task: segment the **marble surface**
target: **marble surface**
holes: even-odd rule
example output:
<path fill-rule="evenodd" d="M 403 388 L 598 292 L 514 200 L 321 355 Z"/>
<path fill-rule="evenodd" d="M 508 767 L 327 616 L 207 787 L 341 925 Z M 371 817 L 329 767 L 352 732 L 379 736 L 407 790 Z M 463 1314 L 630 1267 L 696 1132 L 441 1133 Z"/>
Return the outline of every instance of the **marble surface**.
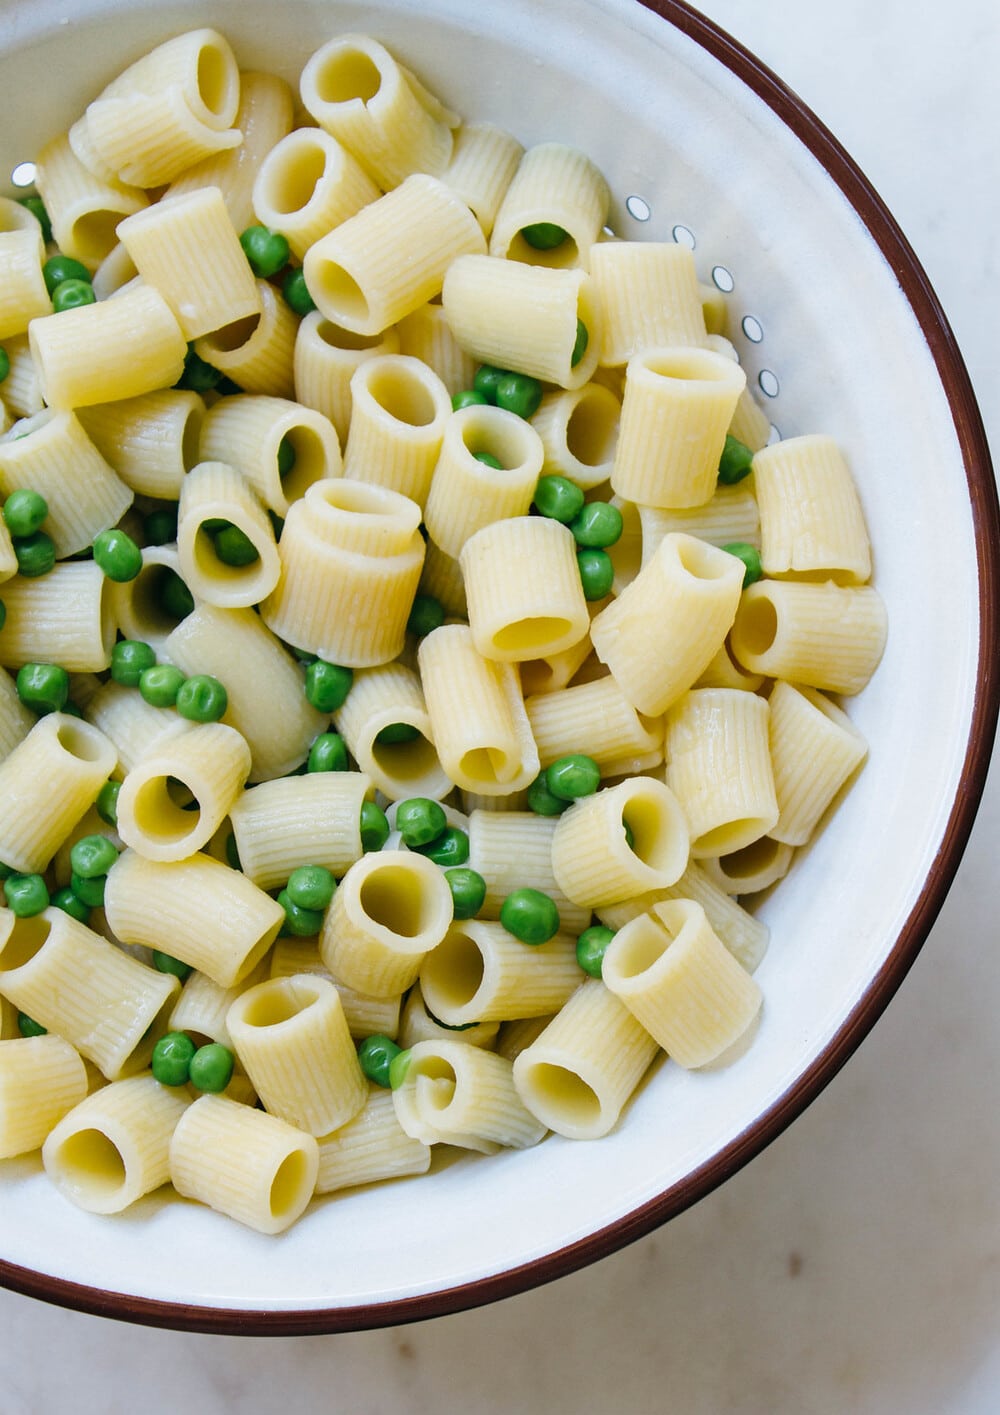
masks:
<path fill-rule="evenodd" d="M 817 1415 L 845 1411 L 898 1415 L 989 1415 L 1000 1407 L 1000 1133 L 995 1083 L 1000 1071 L 1000 957 L 996 936 L 994 843 L 1000 833 L 1000 779 L 994 770 L 964 863 L 931 937 L 883 1019 L 840 1075 L 797 1123 L 727 1185 L 656 1233 L 584 1272 L 491 1307 L 405 1328 L 350 1335 L 286 1340 L 215 1338 L 142 1329 L 68 1312 L 0 1291 L 1 1407 L 6 1415 L 144 1411 L 263 1412 L 284 1404 L 373 1415 L 384 1412 L 623 1411 L 719 1415 Z M 993 1 L 842 0 L 835 6 L 789 0 L 705 0 L 699 7 L 775 69 L 831 127 L 882 194 L 925 265 L 964 351 L 991 436 L 1000 432 L 1000 344 L 997 339 L 1000 212 L 996 183 L 1000 103 L 1000 27 Z"/>

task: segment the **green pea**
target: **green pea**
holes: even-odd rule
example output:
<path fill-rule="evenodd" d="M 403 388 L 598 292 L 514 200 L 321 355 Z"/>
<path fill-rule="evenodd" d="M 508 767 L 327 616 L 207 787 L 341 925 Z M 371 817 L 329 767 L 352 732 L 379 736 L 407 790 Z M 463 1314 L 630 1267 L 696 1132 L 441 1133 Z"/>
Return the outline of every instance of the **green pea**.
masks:
<path fill-rule="evenodd" d="M 284 525 L 284 520 L 273 511 L 269 509 L 268 514 L 276 540 L 280 540 Z"/>
<path fill-rule="evenodd" d="M 20 668 L 16 677 L 17 694 L 23 704 L 40 716 L 63 709 L 67 703 L 69 692 L 69 676 L 66 670 L 59 665 L 44 663 L 27 663 Z"/>
<path fill-rule="evenodd" d="M 78 705 L 71 700 L 68 700 L 62 710 L 66 714 L 82 720 L 83 715 L 82 711 Z"/>
<path fill-rule="evenodd" d="M 162 609 L 173 618 L 179 620 L 188 616 L 194 610 L 194 600 L 190 590 L 180 575 L 168 567 L 163 567 L 163 571 L 156 584 L 156 595 Z"/>
<path fill-rule="evenodd" d="M 101 819 L 113 828 L 117 828 L 117 803 L 122 783 L 114 780 L 109 780 L 100 789 L 95 804 L 97 812 Z"/>
<path fill-rule="evenodd" d="M 602 974 L 603 958 L 608 946 L 614 937 L 614 931 L 602 925 L 593 925 L 583 931 L 576 941 L 576 958 L 581 969 L 591 977 L 600 978 Z"/>
<path fill-rule="evenodd" d="M 323 924 L 323 915 L 321 911 L 301 907 L 292 900 L 286 888 L 278 894 L 277 901 L 285 911 L 285 918 L 280 930 L 281 934 L 304 938 L 315 937 L 320 931 Z"/>
<path fill-rule="evenodd" d="M 185 1032 L 170 1032 L 159 1038 L 153 1049 L 151 1061 L 151 1068 L 153 1076 L 160 1084 L 173 1087 L 184 1085 L 189 1081 L 191 1064 L 197 1050 L 191 1038 Z"/>
<path fill-rule="evenodd" d="M 375 742 L 382 746 L 399 745 L 417 740 L 421 735 L 418 729 L 410 723 L 398 722 L 387 725 L 376 734 Z"/>
<path fill-rule="evenodd" d="M 353 684 L 353 672 L 349 667 L 333 664 L 317 658 L 306 668 L 305 683 L 305 693 L 308 703 L 322 713 L 330 714 L 342 707 Z"/>
<path fill-rule="evenodd" d="M 585 754 L 569 754 L 550 764 L 545 773 L 547 787 L 554 797 L 567 801 L 572 801 L 596 792 L 600 783 L 600 770 L 595 760 Z"/>
<path fill-rule="evenodd" d="M 438 802 L 429 798 L 416 797 L 399 802 L 396 809 L 395 823 L 405 844 L 411 848 L 417 848 L 430 843 L 446 829 L 448 823 L 444 809 Z"/>
<path fill-rule="evenodd" d="M 51 897 L 51 905 L 61 910 L 83 924 L 87 924 L 92 910 L 74 895 L 70 887 L 63 887 L 55 892 Z"/>
<path fill-rule="evenodd" d="M 301 316 L 307 315 L 316 307 L 307 286 L 303 270 L 299 268 L 293 268 L 286 276 L 283 282 L 282 291 L 284 299 L 293 312 Z"/>
<path fill-rule="evenodd" d="M 464 865 L 468 860 L 470 851 L 469 838 L 466 832 L 456 827 L 448 826 L 436 837 L 428 843 L 419 847 L 419 853 L 443 868 Z"/>
<path fill-rule="evenodd" d="M 363 1074 L 374 1083 L 384 1088 L 390 1088 L 390 1069 L 393 1059 L 403 1051 L 396 1042 L 382 1034 L 374 1034 L 365 1038 L 358 1047 L 358 1058 Z"/>
<path fill-rule="evenodd" d="M 48 504 L 41 494 L 31 489 L 19 488 L 9 494 L 3 504 L 3 520 L 11 536 L 16 537 L 24 537 L 31 536 L 40 529 L 48 513 Z"/>
<path fill-rule="evenodd" d="M 34 1037 L 48 1035 L 48 1029 L 24 1012 L 18 1012 L 17 1019 L 18 1029 L 22 1037 Z"/>
<path fill-rule="evenodd" d="M 606 549 L 618 542 L 623 532 L 623 518 L 619 509 L 608 502 L 595 501 L 585 505 L 579 513 L 568 525 L 580 547 Z"/>
<path fill-rule="evenodd" d="M 534 495 L 534 505 L 541 515 L 564 524 L 572 522 L 584 506 L 584 491 L 568 478 L 557 475 L 546 475 L 539 478 Z"/>
<path fill-rule="evenodd" d="M 241 871 L 242 866 L 234 833 L 230 831 L 226 838 L 225 847 L 226 861 L 230 868 Z"/>
<path fill-rule="evenodd" d="M 374 801 L 363 801 L 360 812 L 360 835 L 363 852 L 380 851 L 388 839 L 390 832 L 388 820 L 379 806 Z"/>
<path fill-rule="evenodd" d="M 12 875 L 18 873 L 11 867 L 0 860 L 0 881 L 6 880 L 8 878 Z"/>
<path fill-rule="evenodd" d="M 610 593 L 614 579 L 614 565 L 606 551 L 594 548 L 586 548 L 577 552 L 577 560 L 584 596 L 588 602 L 600 600 Z"/>
<path fill-rule="evenodd" d="M 281 440 L 277 449 L 276 458 L 277 467 L 280 479 L 287 477 L 295 466 L 297 458 L 296 450 L 290 438 L 286 435 Z"/>
<path fill-rule="evenodd" d="M 287 881 L 286 890 L 288 896 L 294 905 L 301 909 L 309 911 L 324 911 L 329 905 L 336 889 L 336 881 L 331 871 L 323 866 L 315 865 L 305 865 L 293 870 Z"/>
<path fill-rule="evenodd" d="M 41 874 L 12 874 L 3 882 L 3 889 L 8 907 L 14 915 L 20 918 L 32 917 L 40 913 L 49 906 L 50 900 L 49 891 Z"/>
<path fill-rule="evenodd" d="M 414 598 L 407 624 L 408 631 L 421 638 L 432 632 L 443 624 L 445 617 L 445 610 L 441 602 L 431 595 L 418 594 Z"/>
<path fill-rule="evenodd" d="M 197 1049 L 190 1062 L 189 1081 L 198 1090 L 209 1093 L 223 1092 L 233 1076 L 234 1058 L 232 1051 L 220 1043 L 209 1043 Z"/>
<path fill-rule="evenodd" d="M 202 393 L 209 391 L 219 385 L 223 377 L 222 372 L 201 358 L 190 345 L 184 361 L 184 367 L 181 375 L 174 387 Z"/>
<path fill-rule="evenodd" d="M 549 222 L 537 222 L 522 228 L 520 233 L 524 240 L 532 247 L 539 250 L 552 250 L 564 243 L 568 237 L 567 231 L 557 224 Z"/>
<path fill-rule="evenodd" d="M 755 547 L 747 543 L 736 542 L 727 544 L 721 549 L 741 560 L 745 568 L 743 582 L 744 589 L 762 578 L 763 572 L 760 554 Z"/>
<path fill-rule="evenodd" d="M 164 544 L 177 540 L 177 503 L 168 506 L 151 512 L 145 518 L 143 524 L 143 534 L 145 542 L 150 545 Z"/>
<path fill-rule="evenodd" d="M 205 674 L 191 676 L 182 683 L 177 693 L 175 707 L 180 716 L 188 720 L 200 723 L 213 723 L 222 718 L 228 707 L 228 694 L 223 684 L 215 677 Z"/>
<path fill-rule="evenodd" d="M 630 850 L 635 850 L 635 840 L 633 831 L 628 821 L 623 816 L 622 823 L 626 844 Z"/>
<path fill-rule="evenodd" d="M 213 538 L 215 554 L 222 563 L 232 567 L 239 568 L 255 563 L 260 559 L 259 551 L 250 538 L 239 528 L 230 522 L 217 532 Z"/>
<path fill-rule="evenodd" d="M 545 771 L 542 771 L 528 789 L 527 803 L 530 809 L 537 814 L 550 817 L 562 814 L 570 806 L 570 801 L 555 796 L 549 789 Z"/>
<path fill-rule="evenodd" d="M 484 363 L 477 369 L 473 381 L 473 391 L 480 393 L 489 404 L 495 404 L 497 387 L 501 379 L 506 376 L 507 371 Z"/>
<path fill-rule="evenodd" d="M 31 194 L 17 199 L 20 204 L 30 211 L 40 223 L 42 230 L 43 240 L 46 245 L 52 241 L 52 233 L 51 222 L 44 204 L 42 198 L 36 194 Z"/>
<path fill-rule="evenodd" d="M 102 875 L 87 879 L 72 871 L 70 881 L 70 888 L 72 892 L 79 900 L 90 908 L 102 907 L 104 900 L 106 876 Z"/>
<path fill-rule="evenodd" d="M 45 531 L 38 531 L 31 535 L 13 539 L 13 546 L 20 574 L 26 578 L 37 578 L 50 572 L 56 563 L 55 546 L 50 536 Z"/>
<path fill-rule="evenodd" d="M 2 600 L 0 600 L 0 630 L 3 629 L 6 619 L 6 607 Z"/>
<path fill-rule="evenodd" d="M 106 874 L 118 857 L 118 852 L 112 841 L 102 834 L 93 834 L 79 838 L 70 849 L 70 869 L 83 879 L 89 880 Z"/>
<path fill-rule="evenodd" d="M 727 433 L 719 464 L 718 481 L 725 485 L 732 485 L 743 479 L 750 471 L 752 467 L 753 453 L 751 449 L 734 437 Z"/>
<path fill-rule="evenodd" d="M 405 1049 L 398 1052 L 391 1060 L 389 1068 L 389 1084 L 391 1089 L 395 1090 L 402 1086 L 406 1078 L 411 1060 L 411 1053 L 409 1049 Z"/>
<path fill-rule="evenodd" d="M 496 403 L 498 407 L 511 412 L 525 419 L 530 418 L 537 411 L 542 395 L 542 385 L 537 379 L 520 373 L 512 372 L 504 375 L 496 385 Z"/>
<path fill-rule="evenodd" d="M 59 253 L 48 258 L 41 267 L 47 291 L 51 297 L 58 286 L 66 281 L 75 280 L 91 284 L 92 277 L 86 266 L 72 257 Z"/>
<path fill-rule="evenodd" d="M 499 459 L 494 455 L 486 451 L 483 451 L 473 454 L 474 459 L 493 470 L 503 470 L 503 466 Z"/>
<path fill-rule="evenodd" d="M 455 412 L 469 406 L 489 405 L 490 401 L 484 394 L 474 389 L 466 389 L 458 392 L 452 398 L 452 407 Z"/>
<path fill-rule="evenodd" d="M 555 935 L 559 931 L 560 921 L 557 906 L 549 896 L 532 888 L 523 888 L 514 891 L 505 898 L 500 911 L 500 923 L 515 937 L 527 944 L 540 945 Z"/>
<path fill-rule="evenodd" d="M 183 982 L 189 977 L 193 970 L 190 965 L 175 957 L 159 950 L 153 949 L 152 954 L 152 961 L 156 969 L 162 973 L 178 977 Z"/>
<path fill-rule="evenodd" d="M 54 312 L 58 313 L 96 303 L 96 295 L 90 282 L 76 279 L 62 281 L 52 293 L 51 300 Z"/>
<path fill-rule="evenodd" d="M 150 645 L 142 641 L 124 639 L 116 643 L 112 649 L 110 672 L 112 680 L 126 687 L 137 687 L 142 673 L 156 665 L 156 653 Z"/>
<path fill-rule="evenodd" d="M 263 225 L 253 225 L 243 231 L 239 238 L 240 244 L 255 275 L 261 279 L 268 279 L 283 269 L 289 260 L 290 250 L 287 238 Z"/>
<path fill-rule="evenodd" d="M 325 733 L 318 736 L 311 746 L 307 763 L 307 772 L 347 771 L 349 767 L 348 751 L 343 737 L 336 733 Z"/>
<path fill-rule="evenodd" d="M 142 671 L 138 681 L 138 689 L 143 699 L 153 707 L 172 707 L 176 702 L 179 691 L 185 680 L 183 672 L 174 665 L 166 664 L 157 664 Z"/>
<path fill-rule="evenodd" d="M 10 370 L 10 363 L 9 356 L 6 350 L 0 347 L 0 382 L 5 381 L 9 374 Z"/>
<path fill-rule="evenodd" d="M 126 533 L 119 529 L 112 529 L 100 533 L 93 541 L 93 559 L 108 579 L 116 583 L 126 583 L 135 579 L 141 571 L 143 564 L 142 552 L 136 542 Z"/>
<path fill-rule="evenodd" d="M 460 920 L 475 917 L 484 904 L 486 893 L 486 882 L 482 875 L 468 867 L 446 868 L 444 874 L 452 894 L 454 918 Z"/>
<path fill-rule="evenodd" d="M 585 355 L 589 342 L 589 333 L 583 321 L 578 318 L 576 336 L 571 356 L 571 367 L 575 368 Z"/>

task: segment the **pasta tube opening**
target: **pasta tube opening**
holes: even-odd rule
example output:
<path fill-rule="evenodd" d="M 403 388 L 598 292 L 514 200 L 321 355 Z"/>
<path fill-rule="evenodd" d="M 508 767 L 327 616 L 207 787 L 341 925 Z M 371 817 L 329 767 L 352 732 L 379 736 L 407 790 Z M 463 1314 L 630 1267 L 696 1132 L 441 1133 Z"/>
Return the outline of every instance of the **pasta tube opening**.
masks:
<path fill-rule="evenodd" d="M 50 923 L 42 914 L 23 919 L 11 914 L 11 926 L 5 940 L 0 940 L 0 979 L 5 972 L 20 968 L 31 961 L 41 949 L 48 939 L 51 927 Z"/>
<path fill-rule="evenodd" d="M 600 1096 L 577 1071 L 553 1063 L 535 1062 L 523 1071 L 525 1085 L 530 1087 L 530 1108 L 547 1124 L 561 1133 L 580 1134 L 603 1133 L 604 1108 Z"/>
<path fill-rule="evenodd" d="M 346 45 L 329 51 L 322 63 L 318 64 L 313 73 L 313 82 L 316 94 L 324 103 L 333 104 L 347 103 L 357 99 L 366 104 L 378 93 L 382 83 L 382 74 L 370 55 L 359 48 Z"/>
<path fill-rule="evenodd" d="M 421 879 L 409 868 L 391 865 L 368 875 L 360 885 L 359 902 L 368 919 L 399 937 L 409 939 L 419 937 L 438 916 L 438 900 L 428 894 Z"/>
<path fill-rule="evenodd" d="M 126 1184 L 126 1164 L 120 1150 L 110 1137 L 96 1127 L 68 1133 L 51 1158 L 51 1162 L 58 1165 L 64 1187 L 72 1190 L 79 1195 L 85 1207 L 111 1211 L 116 1197 Z"/>
<path fill-rule="evenodd" d="M 56 730 L 56 739 L 59 746 L 68 754 L 85 763 L 97 763 L 105 757 L 107 750 L 107 741 L 103 734 L 90 725 L 71 718 L 62 718 Z"/>
<path fill-rule="evenodd" d="M 473 936 L 460 928 L 454 926 L 445 938 L 428 957 L 421 974 L 422 991 L 432 991 L 434 1002 L 443 1010 L 468 1007 L 479 991 L 484 979 L 486 968 L 483 951 Z"/>
<path fill-rule="evenodd" d="M 279 1164 L 271 1184 L 269 1194 L 269 1206 L 271 1217 L 276 1221 L 297 1217 L 302 1212 L 304 1191 L 312 1187 L 313 1169 L 310 1165 L 308 1155 L 304 1149 L 291 1151 Z"/>
<path fill-rule="evenodd" d="M 763 596 L 754 599 L 742 608 L 740 630 L 742 643 L 745 647 L 745 651 L 755 655 L 766 653 L 774 643 L 778 628 L 777 611 L 771 599 Z"/>

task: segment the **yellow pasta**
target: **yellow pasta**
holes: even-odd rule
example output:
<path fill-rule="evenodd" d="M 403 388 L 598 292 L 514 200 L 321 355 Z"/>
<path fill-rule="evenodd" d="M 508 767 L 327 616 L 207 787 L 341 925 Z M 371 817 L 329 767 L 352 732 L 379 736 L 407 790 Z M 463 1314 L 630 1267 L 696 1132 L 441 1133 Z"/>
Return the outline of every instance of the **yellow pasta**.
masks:
<path fill-rule="evenodd" d="M 24 333 L 33 319 L 51 314 L 51 306 L 42 271 L 45 254 L 40 228 L 36 226 L 0 232 L 0 339 Z"/>
<path fill-rule="evenodd" d="M 590 254 L 607 220 L 611 194 L 602 173 L 585 153 L 560 143 L 541 143 L 527 149 L 497 211 L 490 241 L 490 254 L 532 264 L 564 268 L 578 265 L 588 269 Z M 567 234 L 554 245 L 542 248 L 525 238 L 524 231 L 541 223 L 554 225 Z"/>
<path fill-rule="evenodd" d="M 281 572 L 274 532 L 265 508 L 240 472 L 224 462 L 202 461 L 185 476 L 179 497 L 177 547 L 181 576 L 197 599 L 226 608 L 248 607 L 257 603 L 275 587 Z M 209 528 L 216 521 L 224 521 L 244 534 L 257 555 L 249 564 L 233 565 L 218 556 Z"/>
<path fill-rule="evenodd" d="M 870 547 L 862 509 L 850 470 L 837 444 L 829 437 L 813 435 L 787 439 L 754 454 L 753 481 L 761 519 L 761 563 L 768 577 L 827 580 L 849 585 L 865 583 L 872 573 Z"/>
<path fill-rule="evenodd" d="M 404 354 L 378 356 L 360 363 L 351 380 L 351 423 L 344 453 L 344 478 L 394 490 L 416 502 L 423 509 L 428 496 L 446 425 L 453 411 L 447 389 L 435 373 L 420 360 Z"/>
<path fill-rule="evenodd" d="M 199 439 L 206 406 L 198 394 L 190 390 L 163 389 L 121 401 L 94 405 L 80 409 L 76 416 L 90 440 L 124 483 L 136 493 L 159 499 L 174 500 L 179 498 L 185 475 L 199 460 Z"/>
<path fill-rule="evenodd" d="M 268 281 L 261 280 L 256 283 L 261 312 L 231 322 L 195 341 L 195 352 L 205 361 L 238 384 L 244 392 L 289 399 L 294 395 L 294 354 L 298 320 L 278 290 Z"/>
<path fill-rule="evenodd" d="M 749 671 L 777 677 L 822 690 L 850 695 L 862 691 L 882 657 L 887 633 L 887 616 L 883 600 L 872 587 L 839 587 L 831 581 L 821 584 L 786 581 L 757 581 L 744 592 L 734 621 L 730 642 L 736 662 Z"/>
<path fill-rule="evenodd" d="M 602 317 L 601 365 L 614 367 L 627 364 L 632 357 L 649 349 L 683 346 L 704 347 L 706 340 L 705 321 L 693 254 L 677 242 L 644 242 L 610 241 L 593 246 L 589 266 L 597 288 Z"/>
<path fill-rule="evenodd" d="M 426 1173 L 431 1163 L 431 1150 L 429 1146 L 408 1136 L 397 1119 L 391 1092 L 373 1085 L 369 1087 L 365 1105 L 356 1117 L 328 1135 L 319 1138 L 319 1168 L 315 1193 L 321 1194 L 382 1180 Z"/>
<path fill-rule="evenodd" d="M 14 679 L 6 672 L 0 668 L 0 762 L 2 762 L 27 735 L 37 720 L 36 716 L 21 702 Z"/>
<path fill-rule="evenodd" d="M 868 755 L 864 737 L 837 705 L 814 689 L 776 681 L 768 700 L 770 712 L 769 741 L 779 815 L 771 831 L 776 840 L 795 846 L 807 843 L 835 796 Z"/>
<path fill-rule="evenodd" d="M 448 794 L 452 784 L 435 747 L 432 725 L 418 673 L 399 663 L 358 670 L 345 701 L 338 713 L 337 722 L 351 755 L 359 767 L 390 800 L 416 795 L 438 799 Z M 380 741 L 381 734 L 395 725 L 402 725 L 420 735 L 401 742 Z"/>
<path fill-rule="evenodd" d="M 118 223 L 149 205 L 146 193 L 136 187 L 98 177 L 82 164 L 70 146 L 68 135 L 62 135 L 45 145 L 36 156 L 35 182 L 51 222 L 53 238 L 60 251 L 95 270 L 116 245 Z"/>
<path fill-rule="evenodd" d="M 514 1087 L 511 1063 L 504 1058 L 460 1041 L 425 1041 L 412 1046 L 404 1081 L 392 1093 L 398 1121 L 407 1134 L 428 1144 L 442 1142 L 489 1154 L 504 1146 L 523 1149 L 539 1142 L 548 1127 L 527 1110 Z"/>
<path fill-rule="evenodd" d="M 372 794 L 372 779 L 361 772 L 316 772 L 266 781 L 239 796 L 229 811 L 241 866 L 246 876 L 265 891 L 284 884 L 293 870 L 301 865 L 321 865 L 339 877 L 361 856 L 360 813 L 363 802 Z"/>
<path fill-rule="evenodd" d="M 522 158 L 524 149 L 515 137 L 504 129 L 488 123 L 463 123 L 455 133 L 451 159 L 443 175 L 443 181 L 460 195 L 479 220 L 485 236 L 489 238 L 501 203 Z"/>
<path fill-rule="evenodd" d="M 476 919 L 454 923 L 441 943 L 427 955 L 420 972 L 421 994 L 436 1018 L 450 1026 L 464 1026 L 469 1023 L 553 1014 L 566 1002 L 580 982 L 580 970 L 576 960 L 576 937 L 561 932 L 529 951 L 502 924 Z"/>
<path fill-rule="evenodd" d="M 0 1158 L 8 1158 L 38 1149 L 56 1124 L 86 1096 L 88 1081 L 83 1060 L 75 1049 L 60 1037 L 50 1034 L 30 1037 L 12 1036 L 0 1043 Z"/>
<path fill-rule="evenodd" d="M 367 359 L 400 352 L 399 333 L 394 327 L 373 336 L 359 335 L 331 323 L 317 309 L 309 313 L 299 324 L 294 347 L 294 380 L 295 396 L 299 404 L 317 411 L 331 421 L 341 445 L 346 441 L 351 417 L 351 380 L 358 366 Z"/>
<path fill-rule="evenodd" d="M 264 158 L 253 187 L 253 208 L 257 221 L 285 237 L 294 256 L 300 261 L 314 242 L 380 196 L 379 189 L 356 160 L 331 136 L 320 128 L 298 128 L 274 145 Z"/>
<path fill-rule="evenodd" d="M 530 422 L 541 438 L 544 450 L 544 474 L 566 476 L 585 491 L 599 486 L 610 478 L 613 466 L 622 402 L 608 389 L 592 381 L 575 390 L 546 394 Z"/>

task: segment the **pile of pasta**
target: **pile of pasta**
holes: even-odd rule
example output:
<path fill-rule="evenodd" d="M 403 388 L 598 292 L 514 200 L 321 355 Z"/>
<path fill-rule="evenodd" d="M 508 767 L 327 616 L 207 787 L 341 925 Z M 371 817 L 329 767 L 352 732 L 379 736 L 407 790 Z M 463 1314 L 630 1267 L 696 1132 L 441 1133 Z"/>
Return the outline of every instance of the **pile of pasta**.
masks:
<path fill-rule="evenodd" d="M 54 314 L 41 272 L 47 251 L 38 220 L 22 203 L 0 201 L 0 338 L 7 355 L 0 493 L 28 487 L 44 496 L 58 561 L 48 575 L 24 576 L 0 522 L 0 862 L 64 886 L 75 841 L 104 833 L 121 851 L 88 924 L 53 906 L 29 918 L 0 908 L 0 1153 L 36 1151 L 62 1193 L 91 1212 L 115 1212 L 163 1184 L 268 1233 L 288 1228 L 315 1195 L 427 1170 L 436 1144 L 483 1152 L 608 1133 L 658 1053 L 689 1069 L 715 1062 L 748 1035 L 762 1004 L 754 974 L 768 930 L 737 902 L 777 881 L 866 756 L 865 743 L 834 698 L 859 692 L 877 666 L 887 631 L 859 499 L 843 453 L 825 434 L 775 441 L 723 331 L 725 312 L 680 244 L 615 238 L 607 182 L 585 154 L 558 143 L 528 146 L 495 125 L 460 120 L 374 38 L 348 34 L 322 45 L 301 71 L 299 97 L 277 76 L 240 70 L 227 40 L 207 28 L 172 39 L 125 70 L 37 158 L 37 182 L 57 248 L 92 271 L 96 302 Z M 416 797 L 442 802 L 487 890 L 477 915 L 457 920 L 444 870 L 393 832 L 380 850 L 363 848 L 360 811 Z M 532 507 L 540 476 L 561 476 L 622 512 L 611 592 L 588 602 L 570 529 Z M 159 662 L 220 679 L 229 697 L 221 722 L 189 722 L 108 676 L 117 636 L 150 644 Z M 149 1071 L 153 1045 L 168 1029 L 232 1048 L 237 1071 L 222 1094 L 160 1084 Z M 353 670 L 353 686 L 332 721 L 350 751 L 350 770 L 302 772 L 312 745 L 332 724 L 303 691 L 309 656 Z M 115 525 L 136 534 L 165 503 L 177 503 L 177 542 L 144 544 L 140 574 L 117 584 L 85 552 Z M 303 316 L 251 268 L 238 237 L 254 223 L 284 235 L 315 308 Z M 302 864 L 324 865 L 339 882 L 315 939 L 286 935 L 278 891 Z M 551 817 L 528 809 L 528 789 L 551 763 L 578 752 L 598 763 L 601 787 Z M 485 401 L 452 408 L 482 363 L 540 380 L 544 396 L 529 418 Z M 539 946 L 520 942 L 499 920 L 504 899 L 521 887 L 542 891 L 558 906 L 559 932 Z M 38 661 L 67 668 L 75 710 L 36 716 L 21 703 L 11 674 Z M 356 1046 L 372 1034 L 395 1039 L 409 1061 L 395 1090 L 366 1080 Z M 575 941 L 596 920 L 614 932 L 599 978 L 580 970 Z M 257 554 L 240 566 L 219 559 L 207 530 L 222 520 L 240 529 Z M 717 480 L 727 433 L 754 453 L 749 477 L 727 486 Z M 225 378 L 224 393 L 179 387 L 191 351 Z M 443 606 L 444 622 L 419 639 L 406 628 L 418 592 Z M 116 831 L 93 808 L 107 781 L 121 781 Z M 757 547 L 765 574 L 750 586 L 731 542 Z M 160 592 L 166 575 L 180 576 L 194 606 L 181 613 Z M 184 983 L 150 964 L 155 949 L 194 969 Z M 540 223 L 558 231 L 548 247 L 524 236 Z M 19 1011 L 47 1032 L 19 1037 Z"/>

